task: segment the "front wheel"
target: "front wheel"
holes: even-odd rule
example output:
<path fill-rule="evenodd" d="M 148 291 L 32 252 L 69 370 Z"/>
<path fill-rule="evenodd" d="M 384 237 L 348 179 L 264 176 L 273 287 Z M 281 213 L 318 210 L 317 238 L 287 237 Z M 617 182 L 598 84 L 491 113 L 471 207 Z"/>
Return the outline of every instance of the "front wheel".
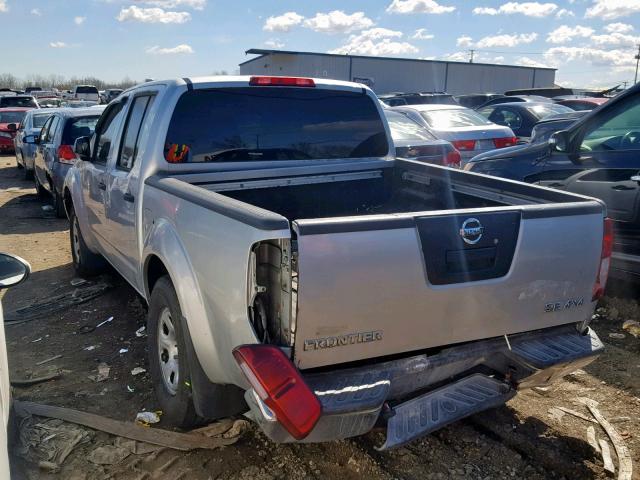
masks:
<path fill-rule="evenodd" d="M 78 219 L 72 206 L 69 213 L 70 225 L 70 238 L 73 266 L 76 272 L 82 277 L 91 277 L 103 272 L 107 263 L 102 256 L 91 251 L 87 246 L 82 235 L 79 225 Z"/>
<path fill-rule="evenodd" d="M 190 372 L 187 360 L 186 346 L 181 322 L 182 314 L 178 299 L 175 290 L 169 277 L 165 275 L 156 282 L 150 298 L 147 322 L 148 334 L 149 367 L 155 390 L 157 399 L 163 412 L 163 419 L 168 425 L 185 428 L 196 425 L 199 419 L 196 413 L 192 397 Z"/>

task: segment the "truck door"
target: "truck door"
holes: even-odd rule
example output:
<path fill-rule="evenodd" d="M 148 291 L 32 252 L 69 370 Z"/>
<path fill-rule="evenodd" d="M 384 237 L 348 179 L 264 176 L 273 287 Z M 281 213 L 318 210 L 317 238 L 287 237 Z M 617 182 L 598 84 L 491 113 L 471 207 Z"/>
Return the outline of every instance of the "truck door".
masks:
<path fill-rule="evenodd" d="M 107 225 L 105 211 L 105 199 L 107 187 L 106 171 L 109 158 L 117 148 L 117 134 L 124 114 L 122 102 L 108 107 L 103 113 L 96 126 L 95 134 L 91 156 L 91 162 L 86 162 L 82 171 L 82 178 L 84 201 L 89 225 L 101 247 L 106 251 L 111 251 L 110 245 L 107 240 Z"/>
<path fill-rule="evenodd" d="M 154 99 L 155 92 L 144 92 L 129 99 L 129 105 L 118 151 L 114 162 L 111 164 L 107 178 L 108 195 L 105 204 L 107 221 L 109 225 L 109 238 L 113 239 L 113 246 L 115 254 L 113 260 L 120 272 L 130 281 L 134 281 L 137 277 L 137 267 L 139 263 L 138 242 L 136 223 L 136 208 L 139 197 L 139 180 L 140 164 L 136 161 L 140 152 L 139 146 L 145 144 L 139 140 L 148 136 L 149 131 L 143 131 L 146 124 L 145 119 Z"/>

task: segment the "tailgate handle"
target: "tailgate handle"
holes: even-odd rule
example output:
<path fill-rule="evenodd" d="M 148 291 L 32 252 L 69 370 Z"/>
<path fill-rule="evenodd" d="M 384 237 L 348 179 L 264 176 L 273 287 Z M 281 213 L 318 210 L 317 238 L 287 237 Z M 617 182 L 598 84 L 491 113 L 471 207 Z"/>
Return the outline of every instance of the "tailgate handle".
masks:
<path fill-rule="evenodd" d="M 451 250 L 446 252 L 446 261 L 447 271 L 453 273 L 489 269 L 494 267 L 496 259 L 497 247 L 486 247 L 480 248 L 460 250 Z"/>

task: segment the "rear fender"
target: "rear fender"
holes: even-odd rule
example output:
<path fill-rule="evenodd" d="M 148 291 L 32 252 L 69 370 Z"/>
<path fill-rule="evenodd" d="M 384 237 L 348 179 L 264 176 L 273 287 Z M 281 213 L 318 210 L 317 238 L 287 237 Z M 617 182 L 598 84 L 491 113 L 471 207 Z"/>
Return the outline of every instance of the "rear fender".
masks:
<path fill-rule="evenodd" d="M 174 286 L 192 341 L 196 359 L 200 364 L 206 375 L 211 382 L 223 384 L 233 382 L 229 375 L 222 366 L 221 355 L 216 345 L 213 333 L 200 287 L 192 265 L 176 231 L 171 223 L 163 219 L 156 219 L 145 238 L 142 259 L 144 257 L 143 278 L 140 284 L 144 286 L 145 298 L 149 300 L 151 294 L 147 276 L 147 270 L 150 258 L 154 255 L 162 261 L 168 272 Z"/>

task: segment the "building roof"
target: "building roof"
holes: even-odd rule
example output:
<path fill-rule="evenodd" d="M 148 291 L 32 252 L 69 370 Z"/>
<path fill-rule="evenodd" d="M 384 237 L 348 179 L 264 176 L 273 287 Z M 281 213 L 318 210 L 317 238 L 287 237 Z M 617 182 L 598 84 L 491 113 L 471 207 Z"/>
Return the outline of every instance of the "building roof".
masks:
<path fill-rule="evenodd" d="M 543 70 L 549 70 L 556 71 L 556 68 L 544 67 L 535 67 L 516 65 L 495 64 L 485 63 L 472 63 L 455 61 L 441 60 L 431 60 L 406 58 L 371 56 L 359 55 L 337 54 L 314 52 L 294 51 L 271 49 L 261 49 L 253 48 L 245 51 L 245 54 L 253 54 L 262 56 L 257 57 L 238 64 L 241 65 L 254 61 L 263 56 L 274 54 L 291 55 L 302 55 L 323 56 L 349 58 L 358 58 L 371 59 L 403 61 L 432 63 L 455 64 L 501 67 L 520 68 Z"/>

